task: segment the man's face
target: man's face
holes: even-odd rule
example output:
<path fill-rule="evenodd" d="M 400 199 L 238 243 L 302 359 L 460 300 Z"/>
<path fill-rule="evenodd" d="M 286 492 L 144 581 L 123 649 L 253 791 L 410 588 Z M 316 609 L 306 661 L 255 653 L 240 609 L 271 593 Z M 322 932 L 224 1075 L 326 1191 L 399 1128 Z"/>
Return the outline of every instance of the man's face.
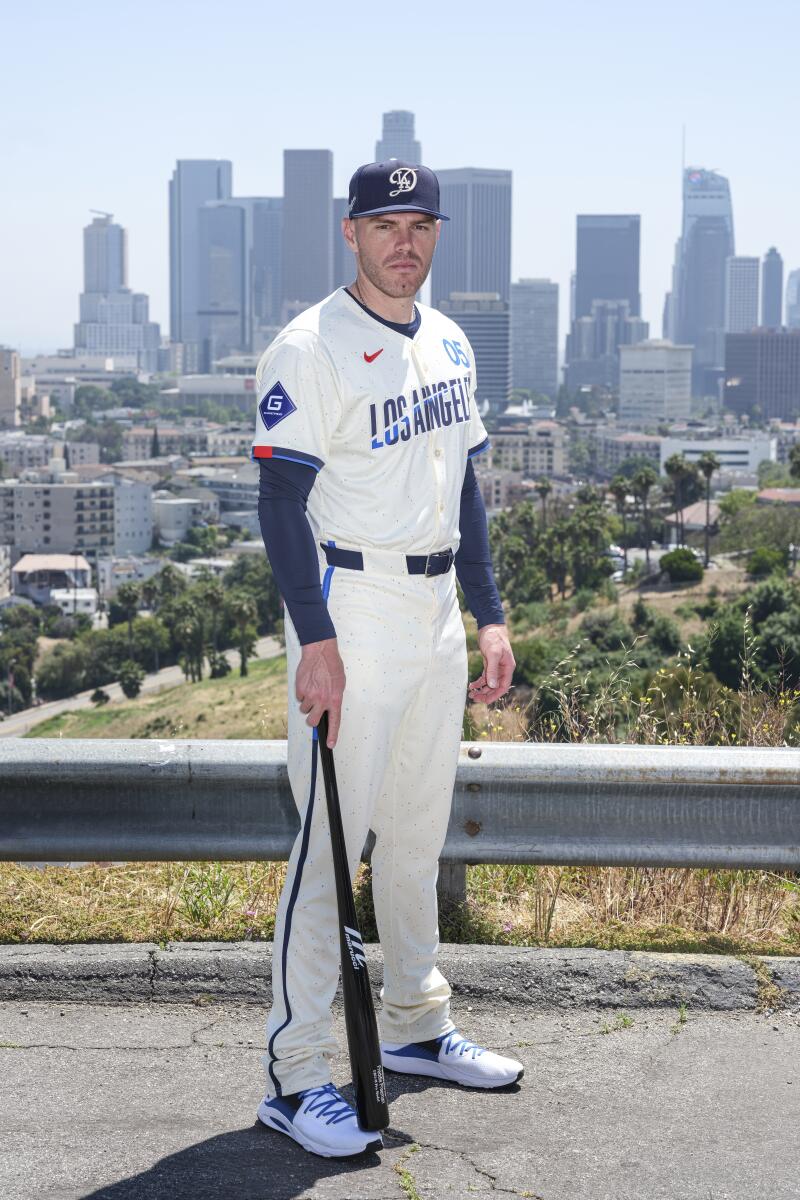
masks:
<path fill-rule="evenodd" d="M 343 220 L 344 237 L 356 255 L 361 270 L 373 286 L 392 299 L 415 295 L 428 275 L 440 228 L 440 221 L 421 213 L 403 212 Z"/>

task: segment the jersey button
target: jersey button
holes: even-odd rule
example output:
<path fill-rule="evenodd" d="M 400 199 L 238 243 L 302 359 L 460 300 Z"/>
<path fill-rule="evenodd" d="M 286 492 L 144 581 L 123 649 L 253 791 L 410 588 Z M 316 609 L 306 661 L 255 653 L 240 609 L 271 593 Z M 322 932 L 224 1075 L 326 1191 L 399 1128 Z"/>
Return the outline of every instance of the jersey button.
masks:
<path fill-rule="evenodd" d="M 436 448 L 434 452 L 435 457 L 438 459 L 442 458 L 443 452 L 441 448 Z"/>

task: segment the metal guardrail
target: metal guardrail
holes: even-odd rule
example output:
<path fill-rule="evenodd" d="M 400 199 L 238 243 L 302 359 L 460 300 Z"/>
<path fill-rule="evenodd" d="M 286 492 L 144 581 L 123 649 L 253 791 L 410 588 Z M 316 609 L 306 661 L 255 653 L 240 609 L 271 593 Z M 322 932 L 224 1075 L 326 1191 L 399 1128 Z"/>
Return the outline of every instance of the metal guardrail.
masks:
<path fill-rule="evenodd" d="M 463 895 L 466 863 L 526 863 L 800 869 L 800 751 L 792 749 L 505 743 L 463 744 L 448 833 L 442 857 L 441 890 L 449 896 Z M 288 782 L 285 741 L 125 741 L 10 738 L 0 742 L 0 861 L 212 860 L 286 860 L 299 824 Z"/>

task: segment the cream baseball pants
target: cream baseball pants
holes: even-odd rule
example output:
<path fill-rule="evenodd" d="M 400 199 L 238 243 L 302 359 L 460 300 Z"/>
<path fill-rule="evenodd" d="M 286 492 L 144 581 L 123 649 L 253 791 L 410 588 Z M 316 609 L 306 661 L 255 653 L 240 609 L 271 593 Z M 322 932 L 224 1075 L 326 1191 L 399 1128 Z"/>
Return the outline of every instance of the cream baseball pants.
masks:
<path fill-rule="evenodd" d="M 369 829 L 377 836 L 372 856 L 372 888 L 384 966 L 380 1028 L 382 1039 L 397 1044 L 431 1039 L 453 1027 L 449 1017 L 450 987 L 435 965 L 439 943 L 436 886 L 439 855 L 445 840 L 460 744 L 467 678 L 465 637 L 457 600 L 454 570 L 432 578 L 382 570 L 365 556 L 365 571 L 328 566 L 321 557 L 321 577 L 346 674 L 341 726 L 334 754 L 346 844 L 353 877 Z M 336 1049 L 330 1012 L 339 977 L 339 939 L 329 826 L 315 731 L 307 725 L 295 696 L 295 675 L 300 655 L 298 640 L 287 614 L 286 625 L 289 694 L 288 717 L 288 768 L 293 795 L 301 817 L 301 828 L 293 847 L 276 920 L 273 959 L 273 1004 L 267 1023 L 267 1052 L 263 1058 L 269 1096 L 284 1095 L 330 1082 L 330 1060 Z"/>

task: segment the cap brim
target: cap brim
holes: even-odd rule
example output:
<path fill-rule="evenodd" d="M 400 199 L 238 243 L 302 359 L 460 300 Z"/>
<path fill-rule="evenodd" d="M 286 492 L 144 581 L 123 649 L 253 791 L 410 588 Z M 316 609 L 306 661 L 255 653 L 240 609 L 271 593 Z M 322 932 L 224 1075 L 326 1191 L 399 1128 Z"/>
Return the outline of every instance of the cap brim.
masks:
<path fill-rule="evenodd" d="M 349 219 L 356 219 L 362 217 L 392 213 L 403 212 L 414 212 L 432 216 L 438 219 L 448 221 L 450 218 L 440 212 L 428 208 L 418 207 L 409 204 L 407 205 L 400 205 L 379 207 L 367 211 L 348 214 Z"/>

